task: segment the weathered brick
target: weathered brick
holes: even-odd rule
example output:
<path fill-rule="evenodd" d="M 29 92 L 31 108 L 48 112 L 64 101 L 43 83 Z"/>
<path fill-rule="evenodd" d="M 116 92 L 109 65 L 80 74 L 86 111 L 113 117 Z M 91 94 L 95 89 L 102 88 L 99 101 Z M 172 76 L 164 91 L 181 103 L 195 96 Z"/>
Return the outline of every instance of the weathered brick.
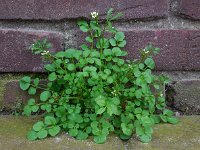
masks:
<path fill-rule="evenodd" d="M 3 104 L 2 102 L 3 107 L 10 108 L 10 106 L 14 105 L 20 102 L 21 104 L 21 102 L 25 102 L 31 97 L 26 93 L 28 92 L 23 91 L 20 89 L 18 81 L 11 81 L 7 83 L 5 87 L 5 91 L 3 99 Z"/>
<path fill-rule="evenodd" d="M 63 38 L 62 34 L 57 32 L 41 31 L 33 31 L 17 30 L 5 29 L 1 29 L 0 32 L 0 62 L 0 72 L 39 72 L 43 71 L 43 64 L 40 57 L 32 54 L 33 53 L 29 50 L 28 50 L 31 44 L 38 39 L 43 39 L 48 38 L 48 39 L 51 43 L 52 41 L 53 47 L 50 51 L 54 51 L 63 49 Z"/>
<path fill-rule="evenodd" d="M 11 80 L 13 81 L 9 81 L 5 86 L 5 88 L 2 102 L 2 106 L 5 108 L 11 108 L 11 106 L 15 106 L 18 103 L 24 103 L 24 104 L 31 98 L 35 98 L 37 102 L 38 99 L 39 101 L 39 96 L 41 92 L 41 90 L 39 89 L 37 89 L 37 94 L 35 95 L 29 95 L 27 91 L 25 91 L 21 90 L 20 86 L 19 85 L 19 81 L 17 80 Z M 45 83 L 45 82 L 43 79 L 41 83 Z"/>
<path fill-rule="evenodd" d="M 167 96 L 169 97 L 171 102 L 170 102 L 173 107 L 177 110 L 181 111 L 183 113 L 188 115 L 197 114 L 199 115 L 200 113 L 200 80 L 182 80 L 175 83 L 176 84 L 171 85 L 171 93 L 169 93 L 170 91 L 167 92 L 167 94 L 173 94 Z"/>
<path fill-rule="evenodd" d="M 193 19 L 196 20 L 200 20 L 200 1 L 198 0 L 178 0 L 178 4 L 177 9 L 178 14 L 185 18 Z"/>
<path fill-rule="evenodd" d="M 146 43 L 151 43 L 157 47 L 161 48 L 161 50 L 159 54 L 155 56 L 156 65 L 156 69 L 159 70 L 200 70 L 200 37 L 200 30 L 167 30 L 163 29 L 165 30 L 154 30 L 140 31 L 142 30 L 129 31 L 125 32 L 128 41 L 126 42 L 128 43 L 126 48 L 129 53 L 129 58 L 134 58 L 138 56 L 138 52 L 137 54 L 138 49 L 145 47 Z"/>
<path fill-rule="evenodd" d="M 128 51 L 128 58 L 131 59 L 135 58 L 139 58 L 139 49 L 144 48 L 148 43 L 152 43 L 155 46 L 161 48 L 161 50 L 159 54 L 154 57 L 156 64 L 156 70 L 165 71 L 178 71 L 185 70 L 189 71 L 196 70 L 200 70 L 200 30 L 173 30 L 169 29 L 149 30 L 130 30 L 132 29 L 126 30 L 125 28 L 124 32 L 126 36 L 127 44 L 126 48 L 124 49 Z M 79 37 L 78 44 L 83 43 L 84 35 L 83 33 L 80 37 L 81 32 L 76 32 L 78 39 Z"/>
<path fill-rule="evenodd" d="M 0 0 L 0 19 L 27 19 L 29 20 L 36 19 L 55 20 L 76 18 L 85 17 L 89 17 L 90 12 L 95 11 L 99 11 L 101 16 L 105 16 L 106 11 L 111 7 L 115 9 L 116 11 L 120 11 L 124 13 L 124 19 L 136 19 L 140 18 L 159 17 L 163 17 L 167 15 L 168 7 L 168 0 L 111 0 L 113 1 L 107 0 L 101 0 L 99 3 L 95 0 L 53 0 L 49 1 L 45 0 L 33 0 L 35 1 L 27 0 Z"/>

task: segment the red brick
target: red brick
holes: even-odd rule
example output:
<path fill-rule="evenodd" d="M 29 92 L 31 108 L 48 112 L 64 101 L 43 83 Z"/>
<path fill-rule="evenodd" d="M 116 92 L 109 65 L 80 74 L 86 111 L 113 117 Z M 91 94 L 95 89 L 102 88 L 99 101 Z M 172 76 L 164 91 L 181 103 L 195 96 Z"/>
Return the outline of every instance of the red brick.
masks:
<path fill-rule="evenodd" d="M 99 11 L 100 15 L 105 16 L 105 14 L 109 8 L 113 8 L 117 11 L 120 11 L 124 13 L 124 19 L 136 19 L 140 18 L 159 17 L 163 17 L 167 15 L 168 7 L 168 0 L 111 0 L 102 0 L 98 2 L 95 0 L 50 0 L 52 1 L 44 0 L 6 0 L 0 0 L 0 19 L 27 19 L 29 20 L 36 19 L 55 20 L 76 18 L 85 17 L 89 17 L 90 12 L 95 11 Z"/>
<path fill-rule="evenodd" d="M 157 47 L 161 48 L 161 50 L 159 54 L 155 56 L 156 66 L 156 70 L 200 70 L 200 30 L 154 30 L 140 31 L 142 30 L 136 31 L 137 30 L 129 32 L 131 31 L 126 32 L 127 42 L 128 43 L 126 48 L 129 53 L 129 58 L 135 58 L 139 55 L 137 53 L 138 49 L 145 47 L 146 43 L 151 43 Z"/>
<path fill-rule="evenodd" d="M 189 71 L 196 70 L 200 70 L 200 30 L 173 30 L 169 29 L 151 30 L 133 30 L 129 29 L 124 31 L 125 35 L 126 35 L 127 45 L 125 49 L 126 50 L 128 51 L 128 58 L 131 59 L 135 58 L 139 58 L 139 52 L 138 50 L 145 47 L 148 43 L 152 43 L 155 46 L 161 48 L 161 50 L 159 54 L 154 57 L 154 58 L 156 62 L 156 70 L 167 71 L 179 71 L 185 70 Z M 78 35 L 81 32 L 77 32 L 77 36 L 79 39 L 79 44 L 84 42 L 80 39 L 84 39 L 84 38 L 83 34 L 82 36 Z"/>
<path fill-rule="evenodd" d="M 197 20 L 200 20 L 200 0 L 178 0 L 178 14 L 186 18 Z"/>
<path fill-rule="evenodd" d="M 63 38 L 62 34 L 57 32 L 39 31 L 31 31 L 19 30 L 1 29 L 0 32 L 0 62 L 0 72 L 39 72 L 43 71 L 43 64 L 40 57 L 35 55 L 30 51 L 32 50 L 28 50 L 31 44 L 38 39 L 43 39 L 47 38 L 53 44 L 53 48 L 50 50 L 53 51 L 59 50 L 63 49 Z"/>
<path fill-rule="evenodd" d="M 18 81 L 11 81 L 7 83 L 5 87 L 5 91 L 3 99 L 3 106 L 6 107 L 10 107 L 10 105 L 13 105 L 19 102 L 25 102 L 30 98 L 32 97 L 28 95 L 26 91 L 23 91 L 20 89 Z"/>

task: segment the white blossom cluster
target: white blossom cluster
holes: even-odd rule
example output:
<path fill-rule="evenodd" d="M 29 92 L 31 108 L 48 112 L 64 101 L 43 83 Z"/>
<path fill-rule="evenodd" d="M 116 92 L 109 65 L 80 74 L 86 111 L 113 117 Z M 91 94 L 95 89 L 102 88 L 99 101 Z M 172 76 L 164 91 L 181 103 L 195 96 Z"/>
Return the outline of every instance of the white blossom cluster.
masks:
<path fill-rule="evenodd" d="M 97 18 L 98 14 L 98 12 L 91 12 L 91 15 L 93 19 Z"/>
<path fill-rule="evenodd" d="M 144 49 L 145 50 L 143 50 L 145 54 L 148 54 L 150 52 L 148 51 Z"/>
<path fill-rule="evenodd" d="M 115 96 L 117 96 L 117 91 L 115 90 L 112 92 L 111 93 Z"/>
<path fill-rule="evenodd" d="M 49 51 L 45 51 L 41 53 L 41 55 L 45 55 L 49 54 Z"/>

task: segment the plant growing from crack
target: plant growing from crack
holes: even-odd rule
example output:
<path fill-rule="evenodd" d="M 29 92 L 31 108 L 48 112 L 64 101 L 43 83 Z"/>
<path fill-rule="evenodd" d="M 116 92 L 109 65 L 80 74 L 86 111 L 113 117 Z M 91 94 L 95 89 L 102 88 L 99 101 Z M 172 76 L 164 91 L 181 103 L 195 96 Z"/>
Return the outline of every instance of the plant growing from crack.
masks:
<path fill-rule="evenodd" d="M 149 45 L 144 49 L 140 51 L 140 60 L 126 60 L 124 56 L 127 56 L 127 52 L 123 50 L 126 44 L 125 36 L 123 32 L 118 31 L 112 24 L 113 21 L 119 18 L 121 14 L 113 15 L 113 8 L 107 12 L 106 22 L 102 25 L 99 19 L 98 13 L 95 12 L 91 13 L 91 21 L 77 21 L 81 31 L 88 33 L 88 35 L 85 39 L 88 44 L 82 44 L 79 49 L 72 48 L 52 54 L 48 50 L 52 45 L 46 41 L 38 41 L 32 45 L 32 51 L 36 54 L 40 54 L 43 59 L 48 62 L 44 67 L 48 73 L 47 83 L 40 84 L 41 79 L 37 78 L 33 79 L 27 75 L 20 80 L 20 85 L 21 89 L 27 91 L 31 95 L 36 95 L 38 90 L 42 91 L 37 101 L 33 98 L 29 99 L 28 103 L 24 108 L 24 114 L 28 116 L 34 113 L 42 113 L 43 120 L 36 122 L 33 126 L 32 130 L 28 132 L 27 138 L 30 140 L 42 139 L 48 136 L 55 136 L 62 131 L 68 132 L 70 136 L 80 140 L 86 139 L 92 135 L 96 143 L 104 143 L 111 132 L 116 133 L 121 139 L 126 140 L 130 138 L 135 133 L 142 142 L 148 142 L 152 139 L 153 125 L 161 122 L 178 123 L 177 119 L 173 117 L 173 112 L 165 108 L 166 105 L 162 87 L 167 82 L 166 77 L 153 75 L 151 70 L 155 68 L 155 63 L 151 56 L 158 53 L 160 49 Z"/>

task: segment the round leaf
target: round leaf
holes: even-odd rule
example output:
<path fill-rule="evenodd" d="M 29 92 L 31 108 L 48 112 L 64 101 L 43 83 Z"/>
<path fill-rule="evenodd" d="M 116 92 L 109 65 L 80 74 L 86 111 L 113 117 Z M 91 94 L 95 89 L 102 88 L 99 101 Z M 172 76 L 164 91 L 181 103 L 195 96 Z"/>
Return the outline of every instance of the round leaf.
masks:
<path fill-rule="evenodd" d="M 147 67 L 151 68 L 149 69 L 154 69 L 155 65 L 155 63 L 153 59 L 151 58 L 147 58 L 144 63 L 148 66 Z"/>
<path fill-rule="evenodd" d="M 26 76 L 24 77 L 19 81 L 20 85 L 20 88 L 25 91 L 26 90 L 30 87 L 31 79 L 30 77 Z"/>
<path fill-rule="evenodd" d="M 32 141 L 37 139 L 37 133 L 34 131 L 29 131 L 27 135 L 28 140 L 31 140 Z"/>
<path fill-rule="evenodd" d="M 30 87 L 28 91 L 29 94 L 32 95 L 36 94 L 36 88 L 32 87 Z"/>
<path fill-rule="evenodd" d="M 67 68 L 69 69 L 67 70 L 73 71 L 75 69 L 75 65 L 73 64 L 68 64 Z"/>
<path fill-rule="evenodd" d="M 55 71 L 55 66 L 52 64 L 46 64 L 44 67 L 46 70 L 51 72 Z"/>
<path fill-rule="evenodd" d="M 99 136 L 94 136 L 94 140 L 96 144 L 97 143 L 100 144 L 105 143 L 106 139 L 106 135 L 97 135 Z"/>
<path fill-rule="evenodd" d="M 51 93 L 49 91 L 45 91 L 41 93 L 40 96 L 40 100 L 43 101 L 47 101 L 50 96 L 51 96 Z"/>
<path fill-rule="evenodd" d="M 44 123 L 41 121 L 39 121 L 33 125 L 33 130 L 35 131 L 39 131 L 44 127 Z"/>
<path fill-rule="evenodd" d="M 57 78 L 57 76 L 55 72 L 51 72 L 53 73 L 49 74 L 48 79 L 50 81 L 55 81 Z"/>
<path fill-rule="evenodd" d="M 59 126 L 55 126 L 49 129 L 49 133 L 51 136 L 55 136 L 56 135 L 60 132 L 61 128 Z"/>
<path fill-rule="evenodd" d="M 123 41 L 125 37 L 124 33 L 122 32 L 117 32 L 114 38 L 118 41 Z"/>
<path fill-rule="evenodd" d="M 37 135 L 39 139 L 43 139 L 43 138 L 47 137 L 48 133 L 47 130 L 43 130 L 45 129 L 41 130 L 37 133 Z"/>
<path fill-rule="evenodd" d="M 73 137 L 74 137 L 78 134 L 78 130 L 76 129 L 70 129 L 69 131 L 69 135 Z"/>
<path fill-rule="evenodd" d="M 79 131 L 76 137 L 78 140 L 83 140 L 88 138 L 88 134 L 82 131 Z"/>
<path fill-rule="evenodd" d="M 45 124 L 48 125 L 55 125 L 56 123 L 56 119 L 54 117 L 50 116 L 46 116 L 45 119 Z"/>

